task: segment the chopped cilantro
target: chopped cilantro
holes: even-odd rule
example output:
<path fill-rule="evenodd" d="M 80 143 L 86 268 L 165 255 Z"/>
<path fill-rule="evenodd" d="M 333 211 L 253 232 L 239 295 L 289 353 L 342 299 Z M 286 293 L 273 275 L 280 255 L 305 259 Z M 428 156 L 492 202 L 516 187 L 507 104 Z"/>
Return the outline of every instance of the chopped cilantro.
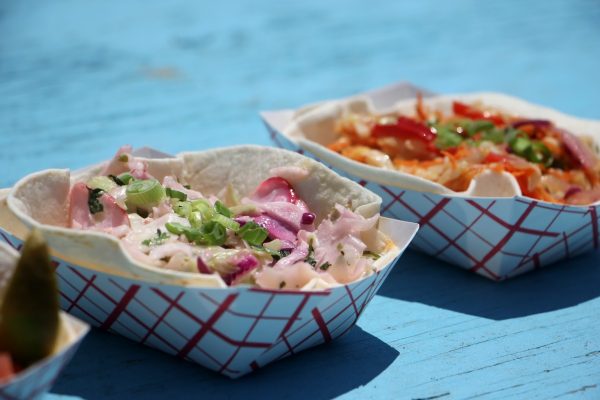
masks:
<path fill-rule="evenodd" d="M 153 237 L 149 239 L 142 241 L 142 244 L 147 246 L 158 245 L 163 243 L 169 236 L 166 232 L 163 232 L 159 229 L 157 229 L 156 235 Z"/>
<path fill-rule="evenodd" d="M 311 238 L 308 243 L 308 253 L 304 261 L 314 267 L 316 267 L 317 262 L 316 261 L 314 257 L 313 238 Z"/>
<path fill-rule="evenodd" d="M 325 271 L 332 265 L 328 262 L 326 262 L 319 267 L 321 270 Z"/>
<path fill-rule="evenodd" d="M 88 188 L 89 193 L 88 202 L 88 206 L 90 213 L 95 214 L 103 211 L 103 205 L 100 203 L 99 198 L 102 194 L 103 190 L 98 188 L 94 189 L 92 189 Z"/>

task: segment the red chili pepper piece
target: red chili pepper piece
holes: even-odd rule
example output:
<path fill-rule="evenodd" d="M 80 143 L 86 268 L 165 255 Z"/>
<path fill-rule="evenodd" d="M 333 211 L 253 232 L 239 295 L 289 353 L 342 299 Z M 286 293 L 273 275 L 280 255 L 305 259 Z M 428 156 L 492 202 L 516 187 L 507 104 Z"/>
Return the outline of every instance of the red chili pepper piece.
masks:
<path fill-rule="evenodd" d="M 507 160 L 506 156 L 492 152 L 491 152 L 487 154 L 487 155 L 483 161 L 485 162 L 483 163 L 491 163 L 506 162 Z"/>
<path fill-rule="evenodd" d="M 482 112 L 464 103 L 457 101 L 453 101 L 453 111 L 456 115 L 472 119 L 481 119 L 488 120 L 492 122 L 497 126 L 506 124 L 504 120 L 500 115 L 496 115 Z"/>
<path fill-rule="evenodd" d="M 400 116 L 395 124 L 376 124 L 372 131 L 372 136 L 377 138 L 380 137 L 395 137 L 399 139 L 417 139 L 426 142 L 430 142 L 434 140 L 436 136 L 429 127 L 410 118 Z"/>

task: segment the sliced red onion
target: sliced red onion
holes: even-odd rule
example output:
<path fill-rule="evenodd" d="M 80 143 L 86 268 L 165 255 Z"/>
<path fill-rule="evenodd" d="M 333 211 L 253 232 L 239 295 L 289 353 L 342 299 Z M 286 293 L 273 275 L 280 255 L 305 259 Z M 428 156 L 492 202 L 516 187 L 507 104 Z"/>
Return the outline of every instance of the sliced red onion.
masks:
<path fill-rule="evenodd" d="M 197 268 L 200 273 L 207 274 L 212 274 L 212 272 L 202 259 L 201 257 L 197 257 Z"/>
<path fill-rule="evenodd" d="M 584 169 L 593 170 L 598 162 L 598 158 L 581 140 L 581 139 L 568 131 L 564 129 L 556 129 L 561 135 L 562 141 L 570 153 Z"/>
<path fill-rule="evenodd" d="M 287 241 L 293 243 L 296 241 L 296 232 L 292 229 L 281 222 L 267 215 L 262 215 L 254 218 L 255 222 L 267 230 L 270 238 L 273 239 L 279 239 L 283 241 Z"/>
<path fill-rule="evenodd" d="M 303 214 L 301 220 L 301 224 L 305 225 L 309 225 L 313 223 L 315 220 L 316 216 L 315 214 L 311 212 L 308 212 Z"/>
<path fill-rule="evenodd" d="M 512 123 L 511 126 L 514 128 L 518 128 L 522 126 L 528 125 L 532 125 L 536 127 L 536 128 L 541 127 L 548 127 L 552 125 L 552 124 L 549 120 L 537 119 L 523 119 L 525 120 L 520 120 Z"/>
<path fill-rule="evenodd" d="M 566 199 L 573 195 L 582 191 L 582 189 L 576 186 L 572 186 L 565 192 L 564 197 Z"/>
<path fill-rule="evenodd" d="M 245 254 L 237 261 L 236 266 L 237 267 L 236 271 L 230 274 L 223 276 L 223 280 L 224 280 L 226 284 L 230 285 L 238 278 L 248 273 L 253 270 L 259 266 L 259 261 L 254 255 L 250 254 Z"/>
<path fill-rule="evenodd" d="M 299 199 L 289 182 L 283 178 L 279 177 L 271 177 L 260 184 L 256 190 L 252 198 L 259 201 L 264 202 L 283 201 L 293 203 L 295 204 Z"/>

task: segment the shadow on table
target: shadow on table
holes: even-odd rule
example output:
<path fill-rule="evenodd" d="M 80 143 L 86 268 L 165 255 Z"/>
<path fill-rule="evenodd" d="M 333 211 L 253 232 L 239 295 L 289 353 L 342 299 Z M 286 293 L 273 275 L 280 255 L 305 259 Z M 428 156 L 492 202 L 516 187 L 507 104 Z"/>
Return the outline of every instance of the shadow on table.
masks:
<path fill-rule="evenodd" d="M 206 399 L 241 398 L 325 399 L 338 396 L 368 383 L 388 367 L 398 356 L 399 352 L 358 327 L 354 327 L 349 333 L 327 345 L 323 345 L 287 358 L 236 380 L 232 380 L 203 368 L 119 337 L 94 329 L 83 343 L 80 349 L 52 390 L 53 393 L 77 395 L 89 399 L 115 399 L 136 398 L 153 399 L 202 398 Z"/>
<path fill-rule="evenodd" d="M 600 296 L 600 252 L 590 253 L 536 271 L 532 271 L 518 277 L 502 282 L 494 282 L 475 274 L 417 252 L 409 250 L 403 256 L 378 293 L 382 296 L 413 302 L 417 302 L 437 307 L 496 320 L 501 320 L 552 311 L 573 306 Z"/>

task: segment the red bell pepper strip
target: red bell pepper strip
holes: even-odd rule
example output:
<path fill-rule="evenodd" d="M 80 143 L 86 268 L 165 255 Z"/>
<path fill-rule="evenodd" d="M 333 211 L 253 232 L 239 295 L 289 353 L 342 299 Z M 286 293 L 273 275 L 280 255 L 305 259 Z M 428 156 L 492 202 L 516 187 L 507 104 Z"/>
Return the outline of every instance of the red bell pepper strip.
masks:
<path fill-rule="evenodd" d="M 429 127 L 410 118 L 399 116 L 395 124 L 376 124 L 372 131 L 372 136 L 376 138 L 383 137 L 394 137 L 402 140 L 411 139 L 417 139 L 426 142 L 430 142 L 434 140 L 436 136 Z"/>
<path fill-rule="evenodd" d="M 492 122 L 497 126 L 504 125 L 505 123 L 504 119 L 500 115 L 496 115 L 485 112 L 480 111 L 464 103 L 457 101 L 453 101 L 453 111 L 456 115 L 476 120 L 481 119 L 488 120 Z"/>

